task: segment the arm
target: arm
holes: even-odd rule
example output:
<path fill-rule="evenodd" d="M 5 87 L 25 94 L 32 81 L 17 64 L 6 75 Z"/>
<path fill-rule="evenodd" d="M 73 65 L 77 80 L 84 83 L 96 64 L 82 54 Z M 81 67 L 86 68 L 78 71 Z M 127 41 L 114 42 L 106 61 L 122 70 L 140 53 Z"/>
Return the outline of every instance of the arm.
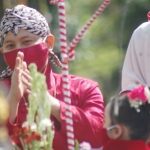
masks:
<path fill-rule="evenodd" d="M 99 89 L 97 84 L 90 83 L 87 81 L 83 81 L 82 83 L 78 85 L 78 88 L 74 88 L 74 90 L 80 89 L 76 92 L 75 90 L 75 94 L 72 94 L 72 98 L 71 96 L 72 101 L 78 101 L 78 104 L 76 105 L 71 105 L 71 109 L 73 116 L 73 121 L 74 129 L 75 139 L 77 139 L 80 143 L 84 141 L 89 142 L 92 146 L 93 147 L 97 147 L 101 146 L 100 142 L 100 138 L 101 134 L 100 129 L 102 128 L 103 122 L 104 104 L 102 95 Z M 65 107 L 66 107 L 64 102 L 60 101 L 60 110 L 61 126 L 61 130 L 59 130 L 65 134 L 66 130 L 66 124 L 65 111 L 66 111 Z M 77 96 L 78 93 L 78 98 Z"/>
<path fill-rule="evenodd" d="M 51 109 L 51 114 L 60 122 L 61 122 L 60 113 L 60 105 L 59 100 L 58 100 L 52 96 L 48 93 L 49 98 L 48 101 L 49 103 L 50 101 Z"/>

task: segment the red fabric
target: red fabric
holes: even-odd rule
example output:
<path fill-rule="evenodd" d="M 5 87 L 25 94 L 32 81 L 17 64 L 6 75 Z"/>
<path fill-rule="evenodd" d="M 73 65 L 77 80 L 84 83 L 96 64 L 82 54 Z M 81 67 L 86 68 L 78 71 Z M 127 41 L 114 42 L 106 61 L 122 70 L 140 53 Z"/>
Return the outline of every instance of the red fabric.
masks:
<path fill-rule="evenodd" d="M 96 82 L 86 79 L 70 75 L 69 78 L 69 83 L 72 103 L 71 108 L 73 116 L 74 131 L 75 139 L 76 139 L 80 142 L 89 142 L 93 148 L 96 148 L 101 146 L 102 145 L 101 140 L 101 130 L 103 123 L 104 104 L 102 95 L 100 91 Z M 52 96 L 54 93 L 54 87 L 56 84 L 56 98 L 61 101 L 60 102 L 60 106 L 61 106 L 60 110 L 61 124 L 52 116 L 51 117 L 55 124 L 55 134 L 53 142 L 53 146 L 54 150 L 66 150 L 67 148 L 66 134 L 65 113 L 65 104 L 63 101 L 62 80 L 62 75 L 56 74 L 54 74 L 51 70 L 50 66 L 48 66 L 44 73 L 46 76 L 46 80 L 48 88 L 48 90 Z M 13 134 L 13 128 L 16 126 L 21 126 L 24 121 L 26 120 L 27 110 L 24 104 L 24 102 L 22 98 L 20 101 L 16 123 L 13 125 L 8 122 L 9 135 Z"/>
<path fill-rule="evenodd" d="M 141 140 L 111 140 L 105 145 L 104 145 L 102 150 L 150 150 L 150 148 Z"/>
<path fill-rule="evenodd" d="M 102 143 L 103 146 L 98 149 L 101 150 L 150 150 L 149 146 L 141 140 L 118 140 L 114 139 L 116 140 L 111 139 L 108 137 L 106 129 L 101 129 Z"/>
<path fill-rule="evenodd" d="M 30 47 L 18 49 L 4 53 L 3 54 L 5 62 L 7 63 L 12 70 L 14 70 L 15 65 L 16 61 L 16 59 L 18 52 L 20 52 L 24 53 L 24 60 L 27 64 L 27 66 L 32 63 L 35 63 L 37 67 L 37 70 L 41 70 L 44 65 L 46 60 L 47 60 L 48 56 L 48 50 L 47 45 L 46 47 L 44 43 L 39 43 L 41 44 L 37 44 Z"/>

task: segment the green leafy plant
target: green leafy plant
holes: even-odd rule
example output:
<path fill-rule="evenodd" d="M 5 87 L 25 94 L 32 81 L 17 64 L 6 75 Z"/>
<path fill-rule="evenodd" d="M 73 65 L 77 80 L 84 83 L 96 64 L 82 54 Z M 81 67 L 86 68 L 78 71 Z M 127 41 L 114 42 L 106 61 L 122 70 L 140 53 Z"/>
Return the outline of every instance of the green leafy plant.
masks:
<path fill-rule="evenodd" d="M 20 149 L 20 148 L 24 150 L 41 150 L 39 149 L 46 150 L 52 150 L 52 143 L 54 135 L 54 130 L 53 125 L 50 119 L 51 105 L 49 99 L 50 98 L 48 94 L 46 82 L 46 77 L 42 74 L 38 72 L 36 66 L 32 63 L 29 67 L 32 79 L 31 84 L 31 94 L 29 94 L 29 104 L 27 117 L 27 121 L 23 123 L 22 128 L 15 128 L 16 132 L 15 133 L 17 134 L 12 137 L 12 141 L 15 148 L 13 149 Z M 17 145 L 20 144 L 19 148 L 15 145 Z"/>

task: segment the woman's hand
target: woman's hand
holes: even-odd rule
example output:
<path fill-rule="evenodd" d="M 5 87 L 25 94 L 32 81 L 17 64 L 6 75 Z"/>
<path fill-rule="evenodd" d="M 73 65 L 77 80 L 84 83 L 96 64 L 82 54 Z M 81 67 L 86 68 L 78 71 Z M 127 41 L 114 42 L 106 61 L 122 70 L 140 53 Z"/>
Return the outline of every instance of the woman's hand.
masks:
<path fill-rule="evenodd" d="M 16 62 L 14 70 L 11 81 L 11 84 L 10 91 L 7 97 L 10 107 L 9 114 L 9 119 L 12 123 L 14 122 L 17 115 L 19 102 L 20 100 L 23 96 L 25 92 L 30 92 L 30 83 L 31 79 L 29 71 L 28 71 L 26 63 L 23 61 L 24 55 L 22 52 L 18 52 L 16 59 Z"/>
<path fill-rule="evenodd" d="M 23 80 L 25 80 L 24 76 L 22 75 L 24 71 L 25 73 L 27 69 L 27 66 L 25 62 L 23 62 L 23 60 L 24 56 L 22 52 L 18 52 L 16 59 L 16 62 L 12 77 L 11 82 L 11 86 L 9 94 L 9 96 L 13 102 L 18 103 L 19 103 L 20 100 L 23 96 L 27 88 L 26 87 L 23 83 Z"/>

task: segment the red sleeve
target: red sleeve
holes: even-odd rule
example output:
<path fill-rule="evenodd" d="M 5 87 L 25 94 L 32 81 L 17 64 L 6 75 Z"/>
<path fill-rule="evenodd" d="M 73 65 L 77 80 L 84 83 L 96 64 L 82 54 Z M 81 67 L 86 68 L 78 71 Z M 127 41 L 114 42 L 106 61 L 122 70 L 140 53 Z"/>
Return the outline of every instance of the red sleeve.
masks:
<path fill-rule="evenodd" d="M 71 106 L 71 110 L 73 115 L 73 119 L 74 131 L 75 139 L 77 139 L 80 143 L 84 141 L 90 143 L 92 147 L 100 147 L 101 145 L 101 139 L 100 141 L 101 134 L 100 129 L 101 129 L 103 124 L 104 110 L 104 104 L 102 95 L 99 89 L 97 84 L 91 85 L 92 84 L 88 85 L 87 82 L 80 87 L 80 97 L 79 102 L 80 100 L 80 106 Z M 61 131 L 62 129 L 65 133 L 66 131 L 66 126 L 65 119 L 66 121 L 65 115 L 65 111 L 66 111 L 64 102 L 60 102 L 61 110 L 60 108 L 61 126 Z"/>

